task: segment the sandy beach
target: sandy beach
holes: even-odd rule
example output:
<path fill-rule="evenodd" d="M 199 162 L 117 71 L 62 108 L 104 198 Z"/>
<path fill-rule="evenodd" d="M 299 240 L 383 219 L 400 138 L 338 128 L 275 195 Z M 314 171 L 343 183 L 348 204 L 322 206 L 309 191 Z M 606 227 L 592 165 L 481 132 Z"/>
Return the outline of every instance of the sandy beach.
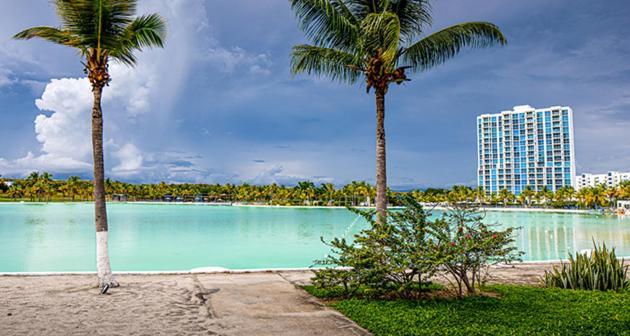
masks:
<path fill-rule="evenodd" d="M 122 287 L 111 289 L 107 295 L 100 295 L 95 285 L 95 277 L 90 275 L 18 276 L 0 276 L 0 323 L 3 335 L 339 335 L 369 335 L 367 332 L 339 313 L 325 306 L 298 287 L 307 283 L 312 275 L 310 271 L 277 272 L 194 274 L 130 274 L 117 276 Z M 536 284 L 544 269 L 551 267 L 550 263 L 530 264 L 511 266 L 493 267 L 490 282 Z"/>

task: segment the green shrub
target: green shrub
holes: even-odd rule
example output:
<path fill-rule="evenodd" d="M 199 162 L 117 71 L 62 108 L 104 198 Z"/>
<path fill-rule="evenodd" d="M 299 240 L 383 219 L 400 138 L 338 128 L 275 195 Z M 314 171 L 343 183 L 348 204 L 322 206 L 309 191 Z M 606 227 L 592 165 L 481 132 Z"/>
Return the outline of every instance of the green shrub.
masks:
<path fill-rule="evenodd" d="M 431 227 L 431 238 L 427 241 L 429 250 L 440 256 L 440 265 L 455 282 L 455 287 L 459 296 L 464 296 L 464 289 L 468 295 L 473 295 L 482 287 L 487 268 L 491 265 L 502 262 L 507 263 L 520 260 L 522 253 L 514 247 L 514 234 L 515 228 L 508 228 L 504 230 L 492 230 L 491 226 L 483 223 L 483 216 L 473 207 L 455 205 L 444 217 L 435 221 Z"/>
<path fill-rule="evenodd" d="M 513 229 L 495 232 L 481 222 L 482 218 L 472 209 L 457 209 L 439 219 L 431 220 L 429 215 L 413 197 L 409 195 L 400 200 L 405 206 L 402 211 L 389 211 L 387 221 L 375 221 L 375 211 L 350 210 L 361 215 L 369 222 L 370 226 L 355 236 L 355 240 L 350 243 L 344 239 L 336 238 L 327 244 L 331 246 L 333 252 L 322 260 L 316 261 L 315 265 L 326 267 L 317 271 L 312 283 L 318 288 L 339 292 L 346 297 L 355 295 L 360 291 L 361 296 L 375 297 L 394 294 L 402 298 L 413 298 L 430 284 L 429 279 L 438 273 L 450 275 L 449 279 L 454 278 L 459 295 L 462 296 L 464 289 L 470 294 L 475 294 L 475 288 L 481 286 L 482 268 L 496 262 L 503 261 L 509 262 L 518 258 L 520 254 L 512 247 L 513 239 Z"/>
<path fill-rule="evenodd" d="M 364 217 L 370 224 L 369 228 L 360 232 L 352 243 L 342 238 L 336 238 L 327 244 L 332 247 L 332 253 L 322 260 L 315 261 L 315 265 L 328 267 L 316 272 L 313 282 L 318 288 L 327 288 L 342 287 L 344 296 L 351 296 L 360 289 L 363 296 L 377 296 L 392 293 L 404 298 L 412 297 L 420 289 L 428 284 L 428 280 L 436 271 L 438 258 L 433 251 L 428 249 L 427 241 L 430 222 L 427 214 L 419 203 L 409 196 L 403 200 L 406 208 L 401 211 L 389 211 L 387 221 L 377 221 L 374 210 L 363 211 L 356 209 L 349 209 Z"/>
<path fill-rule="evenodd" d="M 614 247 L 610 251 L 604 244 L 600 247 L 593 241 L 594 248 L 590 255 L 587 253 L 576 253 L 575 258 L 569 254 L 569 264 L 562 262 L 560 267 L 554 267 L 552 271 L 546 271 L 543 280 L 544 284 L 548 287 L 554 287 L 568 289 L 597 290 L 605 291 L 610 290 L 619 291 L 630 287 L 630 282 L 628 279 L 628 274 L 629 266 L 625 265 L 625 261 L 617 259 Z"/>

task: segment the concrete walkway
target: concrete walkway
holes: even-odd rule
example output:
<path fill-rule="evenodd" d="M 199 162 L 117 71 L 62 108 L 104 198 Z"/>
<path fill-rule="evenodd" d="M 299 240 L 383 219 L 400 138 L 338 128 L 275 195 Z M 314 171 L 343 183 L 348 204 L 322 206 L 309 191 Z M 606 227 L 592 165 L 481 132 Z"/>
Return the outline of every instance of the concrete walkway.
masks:
<path fill-rule="evenodd" d="M 262 335 L 369 335 L 365 331 L 339 313 L 325 306 L 289 281 L 304 281 L 310 277 L 310 271 L 290 274 L 274 273 L 229 274 L 147 275 L 130 275 L 118 277 L 122 287 L 110 289 L 109 295 L 99 295 L 94 276 L 56 276 L 0 277 L 0 334 L 7 335 Z"/>

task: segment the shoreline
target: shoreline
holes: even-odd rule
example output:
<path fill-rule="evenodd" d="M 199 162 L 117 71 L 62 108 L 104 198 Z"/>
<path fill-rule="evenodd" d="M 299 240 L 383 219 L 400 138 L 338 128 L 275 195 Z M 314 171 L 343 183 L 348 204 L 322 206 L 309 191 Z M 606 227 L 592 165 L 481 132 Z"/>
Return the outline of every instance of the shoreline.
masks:
<path fill-rule="evenodd" d="M 125 202 L 113 201 L 108 201 L 107 204 L 128 204 L 151 205 L 171 205 L 200 206 L 227 207 L 256 208 L 267 208 L 278 209 L 282 208 L 293 209 L 346 209 L 346 206 L 308 206 L 304 205 L 300 206 L 273 205 L 259 204 L 231 203 L 193 202 L 175 202 L 153 201 L 129 201 Z M 528 208 L 512 207 L 479 207 L 477 210 L 487 212 L 530 212 L 553 213 L 583 214 L 598 215 L 608 214 L 592 209 L 566 209 L 548 208 L 532 207 Z M 19 202 L 0 202 L 0 204 L 19 205 L 71 204 L 94 204 L 89 201 L 73 202 L 67 202 L 63 201 L 57 202 L 33 202 L 21 201 Z M 434 210 L 448 210 L 450 207 L 428 203 L 420 203 L 423 207 Z M 357 206 L 354 208 L 363 209 L 373 209 L 375 206 Z M 397 206 L 390 206 L 389 209 L 403 209 L 403 207 Z M 609 214 L 614 215 L 614 213 Z"/>
<path fill-rule="evenodd" d="M 235 274 L 254 274 L 277 273 L 295 273 L 312 272 L 326 268 L 322 267 L 265 268 L 239 269 L 229 269 L 221 267 L 205 267 L 188 270 L 158 271 L 114 271 L 113 274 L 117 276 L 138 275 L 171 275 L 222 274 L 226 275 Z M 0 272 L 0 277 L 38 277 L 61 276 L 77 276 L 96 275 L 97 271 L 76 271 L 72 272 Z M 563 262 L 568 261 L 565 259 L 557 259 L 553 260 L 538 260 L 518 262 L 507 264 L 499 264 L 490 266 L 493 268 L 510 268 L 522 266 L 528 267 L 533 266 L 544 266 L 559 265 Z M 630 260 L 630 256 L 618 257 L 621 260 Z"/>

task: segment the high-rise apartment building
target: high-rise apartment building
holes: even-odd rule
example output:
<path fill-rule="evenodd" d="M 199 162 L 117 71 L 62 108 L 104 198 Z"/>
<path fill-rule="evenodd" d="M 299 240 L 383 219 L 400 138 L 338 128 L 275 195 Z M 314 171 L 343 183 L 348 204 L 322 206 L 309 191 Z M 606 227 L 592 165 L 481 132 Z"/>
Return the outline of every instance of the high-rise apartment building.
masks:
<path fill-rule="evenodd" d="M 536 109 L 527 105 L 514 107 L 513 111 L 505 111 L 495 114 L 485 114 L 477 117 L 478 151 L 478 184 L 489 194 L 498 192 L 505 188 L 518 196 L 527 185 L 537 191 L 545 187 L 553 191 L 566 186 L 575 186 L 575 164 L 572 108 L 557 106 L 541 109 Z"/>
<path fill-rule="evenodd" d="M 611 171 L 605 174 L 593 174 L 585 173 L 577 176 L 576 187 L 577 190 L 587 187 L 593 187 L 604 184 L 608 187 L 613 187 L 617 186 L 621 183 L 626 181 L 630 181 L 630 172 L 623 173 L 623 172 Z"/>

